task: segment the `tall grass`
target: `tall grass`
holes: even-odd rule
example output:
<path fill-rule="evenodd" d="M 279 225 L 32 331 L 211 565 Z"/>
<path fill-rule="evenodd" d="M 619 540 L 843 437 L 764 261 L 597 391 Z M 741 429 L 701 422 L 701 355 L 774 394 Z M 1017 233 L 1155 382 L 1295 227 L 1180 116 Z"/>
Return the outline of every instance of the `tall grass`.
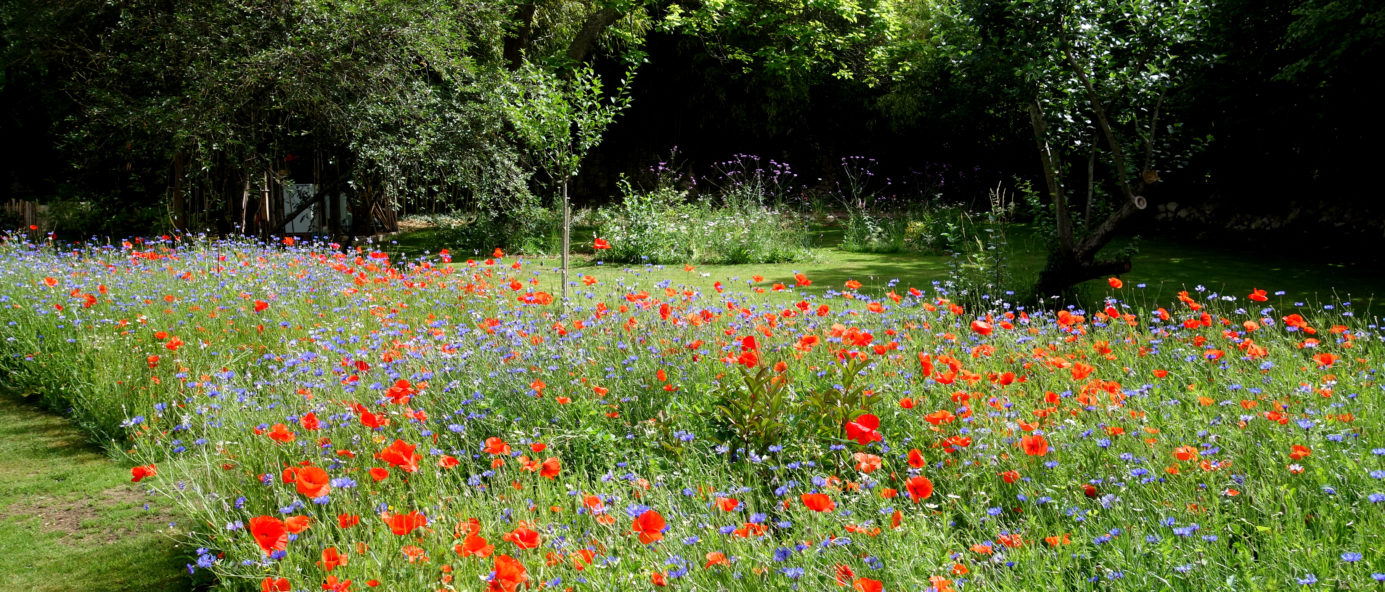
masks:
<path fill-rule="evenodd" d="M 1134 286 L 1111 287 L 1101 309 L 1023 310 L 994 295 L 966 308 L 946 288 L 900 285 L 807 291 L 811 276 L 755 279 L 759 290 L 647 281 L 633 274 L 578 277 L 567 315 L 541 295 L 554 293 L 554 275 L 513 257 L 455 265 L 445 256 L 400 262 L 367 250 L 344 254 L 319 245 L 258 245 L 182 238 L 127 246 L 54 248 L 10 240 L 0 247 L 0 308 L 7 379 L 41 385 L 50 402 L 157 472 L 143 481 L 196 518 L 195 542 L 224 588 L 259 590 L 265 578 L 286 578 L 293 588 L 410 590 L 523 588 L 500 555 L 520 560 L 531 586 L 600 590 L 669 587 L 704 590 L 883 589 L 1282 589 L 1308 582 L 1344 589 L 1368 589 L 1381 579 L 1385 465 L 1378 320 L 1355 317 L 1350 303 L 1301 308 L 1274 295 L 1188 293 L 1173 302 L 1147 301 Z M 307 516 L 307 529 L 260 546 L 250 527 Z M 753 400 L 762 412 L 745 421 L 732 403 Z M 325 470 L 328 489 L 313 485 L 305 467 Z M 637 519 L 652 510 L 666 521 L 661 531 Z M 427 518 L 414 526 L 386 518 L 413 512 Z"/>

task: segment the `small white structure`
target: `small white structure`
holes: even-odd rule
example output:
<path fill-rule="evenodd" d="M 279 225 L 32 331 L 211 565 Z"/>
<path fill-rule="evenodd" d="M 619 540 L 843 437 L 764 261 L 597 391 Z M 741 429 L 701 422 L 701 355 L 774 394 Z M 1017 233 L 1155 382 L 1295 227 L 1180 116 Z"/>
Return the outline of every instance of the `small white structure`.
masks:
<path fill-rule="evenodd" d="M 317 198 L 318 185 L 314 184 L 285 184 L 283 196 L 283 213 L 284 217 L 295 216 L 284 224 L 283 231 L 288 234 L 322 234 L 328 231 L 327 201 Z M 352 221 L 345 194 L 339 194 L 334 197 L 327 198 L 336 200 L 334 206 L 339 214 L 342 227 L 349 228 Z"/>

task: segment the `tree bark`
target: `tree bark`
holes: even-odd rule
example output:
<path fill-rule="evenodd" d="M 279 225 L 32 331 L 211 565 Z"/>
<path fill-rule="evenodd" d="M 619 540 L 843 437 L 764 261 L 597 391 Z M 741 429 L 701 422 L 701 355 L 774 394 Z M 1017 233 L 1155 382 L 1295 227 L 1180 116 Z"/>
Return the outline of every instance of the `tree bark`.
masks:
<path fill-rule="evenodd" d="M 1066 199 L 1059 177 L 1058 163 L 1054 159 L 1046 138 L 1047 125 L 1037 100 L 1029 104 L 1029 113 L 1048 191 L 1053 202 L 1056 228 L 1059 242 L 1059 250 L 1069 254 L 1073 253 L 1073 240 L 1071 222 L 1067 207 Z"/>
<path fill-rule="evenodd" d="M 514 18 L 518 25 L 517 30 L 510 36 L 504 38 L 503 57 L 511 71 L 517 70 L 522 66 L 524 54 L 529 47 L 536 10 L 536 2 L 525 2 L 516 7 Z"/>
<path fill-rule="evenodd" d="M 174 230 L 180 232 L 185 231 L 187 227 L 186 216 L 186 204 L 184 186 L 184 154 L 180 151 L 175 154 L 173 165 L 173 184 L 171 192 L 172 212 L 172 225 Z"/>
<path fill-rule="evenodd" d="M 605 29 L 616 22 L 621 16 L 621 12 L 613 8 L 606 7 L 589 16 L 573 40 L 569 45 L 565 56 L 575 64 L 579 64 L 585 61 L 595 43 Z"/>
<path fill-rule="evenodd" d="M 244 184 L 242 194 L 240 212 L 240 231 L 244 234 L 248 234 L 251 232 L 247 216 L 250 216 L 250 206 L 252 202 L 251 193 L 252 183 L 250 173 L 246 171 L 244 179 Z"/>

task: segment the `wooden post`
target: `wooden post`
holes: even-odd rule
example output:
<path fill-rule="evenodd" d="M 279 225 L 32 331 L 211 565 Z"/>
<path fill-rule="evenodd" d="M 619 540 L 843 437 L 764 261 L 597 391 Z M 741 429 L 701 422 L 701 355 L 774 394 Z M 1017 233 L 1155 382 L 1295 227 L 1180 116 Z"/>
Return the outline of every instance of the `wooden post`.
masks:
<path fill-rule="evenodd" d="M 569 254 L 570 248 L 570 210 L 568 198 L 568 181 L 565 177 L 562 188 L 563 226 L 562 234 L 561 257 L 562 272 L 561 277 L 562 285 L 561 290 L 562 306 L 561 310 L 566 314 L 568 303 Z"/>

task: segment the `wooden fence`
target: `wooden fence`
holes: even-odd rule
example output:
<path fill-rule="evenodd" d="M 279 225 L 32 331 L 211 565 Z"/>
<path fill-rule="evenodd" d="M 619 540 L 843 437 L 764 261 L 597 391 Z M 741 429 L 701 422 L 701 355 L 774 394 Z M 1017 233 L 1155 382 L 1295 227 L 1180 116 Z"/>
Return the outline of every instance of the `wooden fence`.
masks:
<path fill-rule="evenodd" d="M 11 199 L 0 205 L 0 209 L 3 209 L 5 220 L 13 219 L 21 221 L 22 228 L 27 229 L 32 226 L 37 226 L 39 223 L 39 209 L 37 204 L 32 201 L 15 199 Z"/>

